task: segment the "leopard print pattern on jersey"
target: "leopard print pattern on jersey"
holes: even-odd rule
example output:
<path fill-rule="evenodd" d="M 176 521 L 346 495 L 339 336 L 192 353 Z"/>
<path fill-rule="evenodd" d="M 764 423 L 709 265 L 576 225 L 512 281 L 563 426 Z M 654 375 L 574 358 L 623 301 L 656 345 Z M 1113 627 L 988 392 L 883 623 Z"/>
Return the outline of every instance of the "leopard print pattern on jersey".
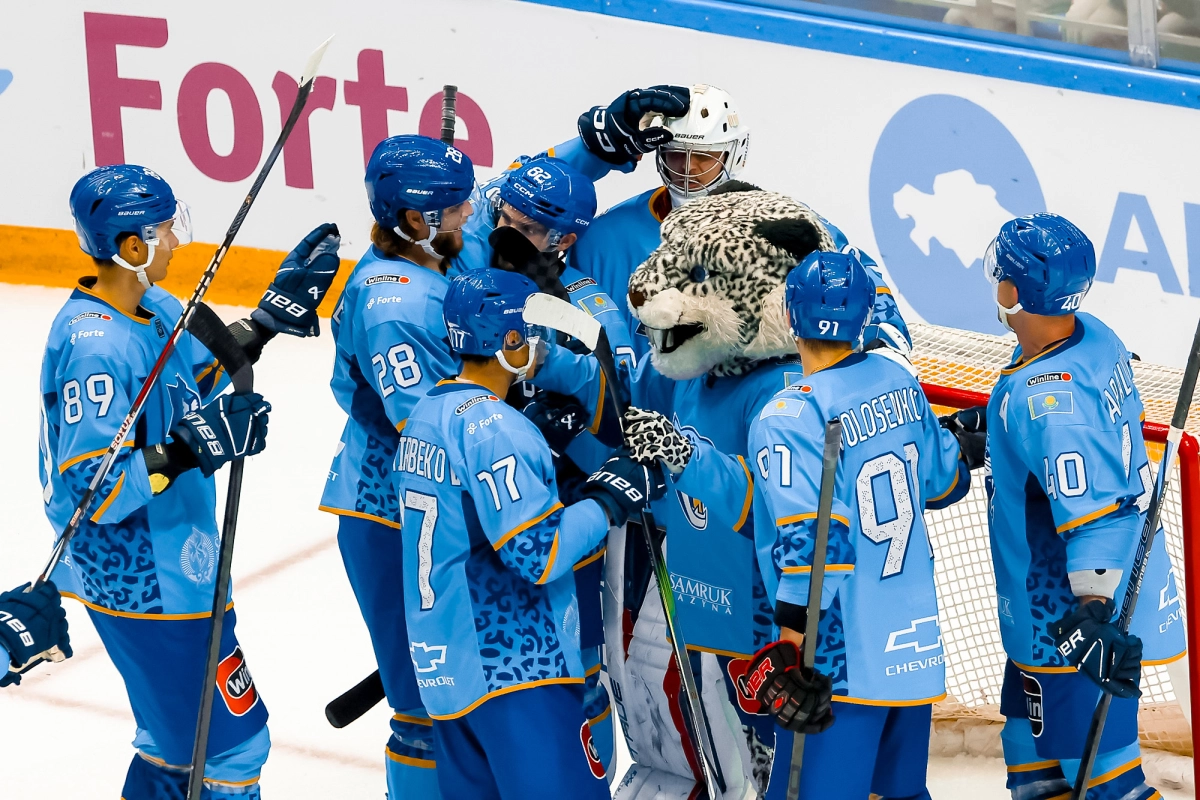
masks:
<path fill-rule="evenodd" d="M 396 441 L 385 442 L 369 434 L 359 467 L 360 477 L 357 484 L 356 512 L 400 524 L 401 516 L 394 481 L 391 476 L 396 447 Z"/>

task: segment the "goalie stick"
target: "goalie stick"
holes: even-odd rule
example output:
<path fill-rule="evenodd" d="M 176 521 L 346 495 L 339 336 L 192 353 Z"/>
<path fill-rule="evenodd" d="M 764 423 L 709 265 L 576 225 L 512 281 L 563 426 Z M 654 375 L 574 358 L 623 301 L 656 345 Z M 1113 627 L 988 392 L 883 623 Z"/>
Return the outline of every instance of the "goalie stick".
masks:
<path fill-rule="evenodd" d="M 93 478 L 84 492 L 36 583 L 38 585 L 48 580 L 86 516 L 100 487 L 109 475 L 117 455 L 129 435 L 175 347 L 180 332 L 187 328 L 210 285 L 301 114 L 311 90 L 320 60 L 333 37 L 329 37 L 310 55 L 300 79 L 300 85 L 290 114 L 273 148 L 238 210 L 223 240 L 210 261 L 169 336 L 159 356 L 141 387 L 113 440 L 104 454 Z"/>
<path fill-rule="evenodd" d="M 817 514 L 813 559 L 808 600 L 808 612 L 804 635 L 803 666 L 811 671 L 814 665 L 824 578 L 836 472 L 842 443 L 842 424 L 839 418 L 826 422 L 820 489 Z M 787 800 L 798 800 L 806 734 L 796 733 L 793 738 L 787 794 Z"/>
<path fill-rule="evenodd" d="M 643 534 L 649 553 L 657 587 L 663 607 L 674 658 L 684 686 L 697 760 L 710 800 L 715 800 L 726 788 L 700 701 L 700 696 L 682 632 L 679 627 L 665 556 L 654 535 L 657 527 L 648 502 L 641 512 Z M 603 325 L 585 311 L 568 302 L 541 292 L 527 299 L 523 317 L 526 323 L 539 325 L 573 336 L 592 351 L 599 364 L 609 392 L 619 417 L 623 417 L 629 405 L 620 389 L 612 353 Z"/>
<path fill-rule="evenodd" d="M 1120 612 L 1116 625 L 1123 634 L 1128 632 L 1139 597 L 1150 553 L 1159 525 L 1161 509 L 1169 484 L 1169 477 L 1187 421 L 1200 369 L 1200 322 L 1198 324 L 1189 354 L 1150 501 Z M 1071 796 L 1072 800 L 1082 800 L 1087 797 L 1088 784 L 1097 756 L 1101 738 L 1112 698 L 1111 694 L 1102 691 L 1090 724 L 1083 754 Z"/>
<path fill-rule="evenodd" d="M 204 674 L 197 720 L 187 798 L 197 800 L 201 797 L 213 703 L 220 657 L 220 648 L 230 584 L 231 568 L 245 459 L 239 456 L 230 463 L 225 513 L 221 534 L 217 575 L 215 584 Z M 196 307 L 188 330 L 203 344 L 225 368 L 236 393 L 253 391 L 253 370 L 248 357 L 216 313 L 202 302 Z"/>
<path fill-rule="evenodd" d="M 373 673 L 327 704 L 325 711 L 327 721 L 335 728 L 342 728 L 357 720 L 386 697 L 380 673 L 377 668 Z M 442 119 L 440 141 L 453 147 L 455 140 L 457 86 L 448 84 L 443 86 Z"/>

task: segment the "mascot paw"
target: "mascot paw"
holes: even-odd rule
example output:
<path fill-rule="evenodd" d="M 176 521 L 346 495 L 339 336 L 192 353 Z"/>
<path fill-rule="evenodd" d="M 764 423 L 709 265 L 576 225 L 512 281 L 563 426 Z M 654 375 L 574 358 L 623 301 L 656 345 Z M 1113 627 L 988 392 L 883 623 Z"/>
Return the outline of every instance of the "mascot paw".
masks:
<path fill-rule="evenodd" d="M 693 450 L 692 442 L 674 427 L 670 420 L 658 412 L 630 407 L 623 418 L 622 424 L 627 444 L 631 451 L 632 458 L 640 463 L 649 464 L 658 459 L 674 475 L 680 474 L 690 460 Z"/>

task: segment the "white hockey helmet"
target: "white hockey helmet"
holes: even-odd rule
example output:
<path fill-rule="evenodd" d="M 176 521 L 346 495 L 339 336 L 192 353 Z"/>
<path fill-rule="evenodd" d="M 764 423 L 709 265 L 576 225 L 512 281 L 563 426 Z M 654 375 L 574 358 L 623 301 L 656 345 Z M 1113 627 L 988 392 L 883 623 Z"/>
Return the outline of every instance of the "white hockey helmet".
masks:
<path fill-rule="evenodd" d="M 657 149 L 656 158 L 658 171 L 677 206 L 689 200 L 704 196 L 721 184 L 737 176 L 745 166 L 749 146 L 750 130 L 740 119 L 735 101 L 728 93 L 714 86 L 699 84 L 690 87 L 691 97 L 689 111 L 684 117 L 664 119 L 661 123 L 675 135 L 671 142 Z"/>

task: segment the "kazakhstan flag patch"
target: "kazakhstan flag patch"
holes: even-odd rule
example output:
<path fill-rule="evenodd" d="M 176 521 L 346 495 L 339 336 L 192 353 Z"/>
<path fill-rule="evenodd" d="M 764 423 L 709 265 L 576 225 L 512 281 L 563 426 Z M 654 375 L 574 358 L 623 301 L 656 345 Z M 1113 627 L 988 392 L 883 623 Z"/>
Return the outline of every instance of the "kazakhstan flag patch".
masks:
<path fill-rule="evenodd" d="M 1028 399 L 1031 420 L 1051 414 L 1073 414 L 1073 396 L 1071 391 L 1054 391 L 1035 394 Z"/>
<path fill-rule="evenodd" d="M 594 317 L 604 313 L 618 310 L 615 303 L 605 295 L 601 294 L 596 294 L 580 299 L 579 303 L 582 308 Z"/>
<path fill-rule="evenodd" d="M 762 419 L 773 416 L 782 416 L 798 418 L 805 404 L 805 400 L 790 398 L 774 398 L 766 404 L 761 413 L 759 418 Z"/>

